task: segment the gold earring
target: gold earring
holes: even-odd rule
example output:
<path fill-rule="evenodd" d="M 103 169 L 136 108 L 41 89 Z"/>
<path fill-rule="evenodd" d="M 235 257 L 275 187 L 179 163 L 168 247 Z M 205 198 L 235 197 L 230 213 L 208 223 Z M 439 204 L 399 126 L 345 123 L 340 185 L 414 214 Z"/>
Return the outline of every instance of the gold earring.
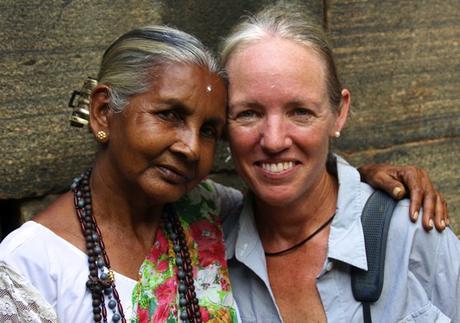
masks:
<path fill-rule="evenodd" d="M 101 130 L 96 133 L 96 137 L 99 142 L 104 143 L 108 141 L 108 135 L 105 131 Z"/>
<path fill-rule="evenodd" d="M 339 138 L 341 134 L 340 131 L 336 131 L 334 134 L 335 138 Z"/>

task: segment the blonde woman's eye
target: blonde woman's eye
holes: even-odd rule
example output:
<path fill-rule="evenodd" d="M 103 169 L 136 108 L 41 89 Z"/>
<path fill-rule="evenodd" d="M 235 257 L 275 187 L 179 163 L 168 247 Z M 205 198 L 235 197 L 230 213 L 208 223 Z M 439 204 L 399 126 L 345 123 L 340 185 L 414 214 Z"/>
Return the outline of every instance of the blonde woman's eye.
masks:
<path fill-rule="evenodd" d="M 244 110 L 246 111 L 242 111 L 237 114 L 237 119 L 246 119 L 253 118 L 257 116 L 256 112 L 252 110 Z"/>
<path fill-rule="evenodd" d="M 296 108 L 295 110 L 294 108 L 293 114 L 297 116 L 309 116 L 311 113 L 308 109 L 304 108 Z"/>

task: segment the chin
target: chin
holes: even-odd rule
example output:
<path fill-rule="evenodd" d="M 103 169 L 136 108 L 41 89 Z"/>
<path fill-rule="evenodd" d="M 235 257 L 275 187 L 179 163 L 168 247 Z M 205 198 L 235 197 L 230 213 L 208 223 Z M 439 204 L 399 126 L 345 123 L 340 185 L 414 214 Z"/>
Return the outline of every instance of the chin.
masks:
<path fill-rule="evenodd" d="M 179 200 L 187 191 L 185 185 L 179 185 L 166 183 L 160 186 L 158 185 L 151 187 L 146 188 L 145 193 L 155 202 L 164 204 L 169 203 L 173 203 Z"/>
<path fill-rule="evenodd" d="M 254 190 L 252 191 L 258 200 L 262 201 L 265 204 L 278 207 L 285 206 L 289 205 L 292 202 L 293 198 L 291 194 L 285 190 L 281 189 L 275 189 L 277 190 L 263 191 L 258 191 Z"/>

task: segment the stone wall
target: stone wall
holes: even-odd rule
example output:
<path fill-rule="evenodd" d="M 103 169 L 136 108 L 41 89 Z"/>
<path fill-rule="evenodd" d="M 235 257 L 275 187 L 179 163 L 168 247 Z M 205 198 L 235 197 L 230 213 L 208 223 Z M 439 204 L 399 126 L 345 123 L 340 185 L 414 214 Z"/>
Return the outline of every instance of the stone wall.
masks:
<path fill-rule="evenodd" d="M 48 203 L 58 193 L 66 190 L 69 181 L 91 163 L 96 146 L 87 131 L 69 127 L 67 101 L 72 90 L 78 89 L 86 76 L 95 75 L 101 54 L 110 42 L 124 32 L 136 26 L 154 23 L 165 23 L 195 34 L 214 49 L 220 38 L 241 15 L 257 9 L 270 1 L 216 1 L 210 0 L 178 1 L 108 1 L 22 1 L 4 0 L 0 5 L 0 126 L 0 190 L 1 228 L 3 234 Z M 458 160 L 460 148 L 460 73 L 460 6 L 457 0 L 351 1 L 305 1 L 330 31 L 343 81 L 352 92 L 354 114 L 337 147 L 343 155 L 357 165 L 367 162 L 383 162 L 415 164 L 428 169 L 436 186 L 446 198 L 455 231 L 460 234 L 460 168 Z M 230 163 L 225 163 L 225 149 L 221 148 L 212 176 L 226 183 L 239 185 Z"/>

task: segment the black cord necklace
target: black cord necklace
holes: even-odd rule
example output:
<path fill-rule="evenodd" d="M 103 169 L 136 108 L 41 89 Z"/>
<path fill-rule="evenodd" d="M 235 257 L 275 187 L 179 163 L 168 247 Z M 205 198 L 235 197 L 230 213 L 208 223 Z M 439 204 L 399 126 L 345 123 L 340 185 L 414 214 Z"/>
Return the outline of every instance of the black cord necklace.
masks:
<path fill-rule="evenodd" d="M 312 233 L 304 239 L 295 245 L 283 250 L 276 252 L 265 252 L 265 256 L 269 257 L 282 256 L 291 252 L 292 252 L 303 245 L 308 241 L 311 239 L 329 225 L 332 221 L 335 215 L 335 212 L 330 218 L 317 229 Z"/>

